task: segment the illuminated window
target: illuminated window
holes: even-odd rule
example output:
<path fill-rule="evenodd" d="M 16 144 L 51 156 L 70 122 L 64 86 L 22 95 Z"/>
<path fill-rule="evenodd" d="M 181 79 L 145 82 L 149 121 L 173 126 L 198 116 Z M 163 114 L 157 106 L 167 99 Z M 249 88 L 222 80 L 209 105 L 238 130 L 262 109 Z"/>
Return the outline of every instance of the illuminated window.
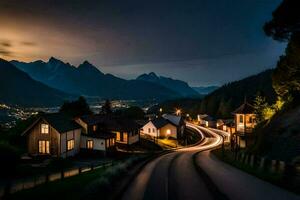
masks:
<path fill-rule="evenodd" d="M 118 141 L 120 141 L 121 137 L 120 136 L 120 132 L 117 132 L 116 139 Z"/>
<path fill-rule="evenodd" d="M 94 143 L 92 140 L 88 140 L 87 143 L 87 149 L 93 149 Z"/>
<path fill-rule="evenodd" d="M 171 130 L 169 129 L 168 128 L 166 132 L 169 136 L 171 134 Z"/>
<path fill-rule="evenodd" d="M 243 123 L 243 115 L 240 115 L 239 119 L 240 123 Z"/>
<path fill-rule="evenodd" d="M 74 149 L 74 142 L 75 144 L 74 139 L 70 139 L 72 140 L 68 140 L 67 143 L 67 150 L 69 151 L 73 149 Z"/>
<path fill-rule="evenodd" d="M 50 152 L 49 141 L 45 140 L 41 140 L 38 142 L 39 148 L 39 153 L 42 154 L 49 154 Z"/>
<path fill-rule="evenodd" d="M 113 146 L 115 145 L 115 139 L 112 138 L 110 141 L 112 147 Z"/>
<path fill-rule="evenodd" d="M 41 133 L 44 134 L 49 134 L 49 125 L 47 124 L 41 124 Z"/>
<path fill-rule="evenodd" d="M 93 125 L 93 131 L 96 131 L 97 129 L 97 125 Z"/>
<path fill-rule="evenodd" d="M 127 142 L 128 138 L 128 135 L 125 131 L 123 134 L 123 141 Z"/>

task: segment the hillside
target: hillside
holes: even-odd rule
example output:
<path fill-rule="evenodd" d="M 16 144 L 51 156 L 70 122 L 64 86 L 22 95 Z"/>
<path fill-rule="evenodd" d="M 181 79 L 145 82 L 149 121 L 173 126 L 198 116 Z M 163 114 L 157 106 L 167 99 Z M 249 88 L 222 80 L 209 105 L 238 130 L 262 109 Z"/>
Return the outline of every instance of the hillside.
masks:
<path fill-rule="evenodd" d="M 208 86 L 206 87 L 192 87 L 195 91 L 202 95 L 206 95 L 211 93 L 220 87 L 216 86 Z"/>
<path fill-rule="evenodd" d="M 8 104 L 17 104 L 23 106 L 51 106 L 58 105 L 62 104 L 64 100 L 69 98 L 72 96 L 65 93 L 55 89 L 49 87 L 39 82 L 34 80 L 28 75 L 22 71 L 18 69 L 13 65 L 6 61 L 0 58 L 0 102 Z"/>
<path fill-rule="evenodd" d="M 293 161 L 293 159 L 300 155 L 300 125 L 299 121 L 300 117 L 300 105 L 292 108 L 286 109 L 275 115 L 270 122 L 265 125 L 257 130 L 257 134 L 259 139 L 256 145 L 252 150 L 256 153 L 265 155 L 273 159 L 289 161 Z"/>
<path fill-rule="evenodd" d="M 170 111 L 176 108 L 182 108 L 183 113 L 188 113 L 194 115 L 194 116 L 200 113 L 206 113 L 215 117 L 222 118 L 232 118 L 231 112 L 241 104 L 242 104 L 246 96 L 247 101 L 251 102 L 259 92 L 264 95 L 269 102 L 273 102 L 276 97 L 272 84 L 271 75 L 273 70 L 267 70 L 256 75 L 251 76 L 244 79 L 226 84 L 216 90 L 202 99 L 201 98 L 195 99 L 182 99 L 167 101 L 160 104 L 150 109 L 149 112 L 157 112 L 161 106 L 165 111 Z"/>
<path fill-rule="evenodd" d="M 139 80 L 154 83 L 158 84 L 171 90 L 179 94 L 184 97 L 189 97 L 198 96 L 198 93 L 193 89 L 185 82 L 180 80 L 176 80 L 171 78 L 161 76 L 157 76 L 154 72 L 152 72 L 148 74 L 143 74 L 136 78 L 138 79 L 135 80 Z"/>
<path fill-rule="evenodd" d="M 221 87 L 210 94 L 204 98 L 201 102 L 200 113 L 207 113 L 213 116 L 224 118 L 231 117 L 231 112 L 239 106 L 246 98 L 248 102 L 252 102 L 258 93 L 266 97 L 267 101 L 271 103 L 271 102 L 275 101 L 276 97 L 275 92 L 272 86 L 272 79 L 271 77 L 273 70 L 269 69 L 256 75 L 250 76 L 244 79 L 226 84 Z"/>
<path fill-rule="evenodd" d="M 55 58 L 50 58 L 48 62 L 38 61 L 27 63 L 16 61 L 11 62 L 20 69 L 27 73 L 34 79 L 48 85 L 49 86 L 66 92 L 80 95 L 102 97 L 100 98 L 121 99 L 171 99 L 180 97 L 181 95 L 173 91 L 158 84 L 137 80 L 127 80 L 119 78 L 110 74 L 103 74 L 98 68 L 86 61 L 77 67 L 73 66 L 68 63 L 65 63 Z"/>

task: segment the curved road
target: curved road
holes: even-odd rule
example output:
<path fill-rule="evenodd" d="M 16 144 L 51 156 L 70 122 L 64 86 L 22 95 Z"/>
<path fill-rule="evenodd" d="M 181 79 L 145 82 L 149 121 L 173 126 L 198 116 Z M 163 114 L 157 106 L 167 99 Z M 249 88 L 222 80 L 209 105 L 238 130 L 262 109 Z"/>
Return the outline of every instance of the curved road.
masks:
<path fill-rule="evenodd" d="M 202 135 L 202 140 L 197 145 L 181 149 L 161 156 L 148 163 L 137 176 L 125 192 L 123 198 L 125 200 L 140 200 L 144 199 L 159 200 L 165 200 L 169 199 L 173 200 L 180 199 L 186 200 L 201 199 L 213 199 L 213 196 L 200 176 L 193 163 L 193 155 L 198 152 L 216 147 L 222 143 L 222 137 L 205 128 L 197 126 L 191 124 L 187 124 L 188 128 L 193 129 Z"/>

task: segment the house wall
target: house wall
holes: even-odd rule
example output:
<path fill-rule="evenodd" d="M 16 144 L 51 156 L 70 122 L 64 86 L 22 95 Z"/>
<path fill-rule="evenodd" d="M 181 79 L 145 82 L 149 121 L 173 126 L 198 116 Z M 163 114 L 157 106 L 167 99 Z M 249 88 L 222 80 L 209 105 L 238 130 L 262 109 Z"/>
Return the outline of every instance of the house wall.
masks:
<path fill-rule="evenodd" d="M 64 158 L 72 156 L 75 156 L 78 152 L 79 154 L 80 149 L 81 131 L 81 129 L 77 129 L 75 130 L 69 131 L 65 133 L 60 134 L 60 148 L 61 146 L 60 156 Z M 74 149 L 68 151 L 67 148 L 67 141 L 74 139 Z"/>
<path fill-rule="evenodd" d="M 177 138 L 177 127 L 171 124 L 168 124 L 164 126 L 165 127 L 160 128 L 159 132 L 159 136 L 162 137 L 170 137 Z M 170 132 L 170 134 L 168 134 L 168 129 Z"/>
<path fill-rule="evenodd" d="M 47 140 L 49 141 L 50 151 L 50 155 L 54 155 L 55 156 L 59 155 L 60 150 L 59 143 L 59 136 L 60 134 L 44 120 L 40 120 L 29 132 L 27 138 L 28 149 L 28 153 L 32 155 L 37 155 L 39 154 L 39 150 L 38 141 L 41 140 Z M 41 124 L 48 124 L 49 126 L 49 134 L 41 134 Z"/>
<path fill-rule="evenodd" d="M 105 139 L 98 138 L 94 138 L 86 136 L 81 135 L 83 136 L 81 136 L 80 148 L 85 149 L 87 148 L 87 142 L 88 140 L 92 140 L 94 144 L 93 149 L 94 150 L 104 151 L 106 150 L 105 143 Z"/>
<path fill-rule="evenodd" d="M 139 137 L 139 133 L 133 136 L 130 134 L 129 140 L 128 143 L 130 145 L 135 143 L 139 141 L 140 135 Z"/>
<path fill-rule="evenodd" d="M 116 142 L 122 144 L 128 144 L 130 145 L 139 141 L 139 130 L 136 130 L 137 134 L 135 134 L 132 132 L 126 132 L 114 131 L 112 132 L 116 134 Z M 126 135 L 127 135 L 127 137 L 123 136 Z M 128 139 L 125 139 L 126 138 Z"/>
<path fill-rule="evenodd" d="M 256 125 L 255 118 L 255 114 L 245 114 L 247 115 L 241 114 L 236 114 L 235 117 L 236 127 L 236 131 L 242 133 L 248 132 L 248 133 L 252 132 L 252 130 L 255 126 Z M 240 122 L 240 116 L 244 117 L 243 118 L 243 122 Z M 252 118 L 252 122 L 250 122 L 250 118 Z M 246 131 L 245 129 L 246 127 Z"/>
<path fill-rule="evenodd" d="M 79 118 L 75 119 L 75 120 L 82 128 L 82 133 L 85 133 L 86 134 L 88 130 L 88 125 Z"/>
<path fill-rule="evenodd" d="M 143 126 L 142 131 L 143 129 L 142 134 L 144 134 L 148 135 L 152 137 L 156 137 L 159 136 L 158 130 L 156 128 L 150 120 L 148 123 Z M 150 128 L 150 133 L 149 131 Z"/>

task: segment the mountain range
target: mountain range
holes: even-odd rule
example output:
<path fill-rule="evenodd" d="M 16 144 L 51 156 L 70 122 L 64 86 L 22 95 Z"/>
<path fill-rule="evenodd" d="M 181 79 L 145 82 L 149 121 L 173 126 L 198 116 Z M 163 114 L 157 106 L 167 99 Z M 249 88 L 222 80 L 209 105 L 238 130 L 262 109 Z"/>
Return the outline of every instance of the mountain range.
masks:
<path fill-rule="evenodd" d="M 138 80 L 126 80 L 110 74 L 104 74 L 96 67 L 87 61 L 85 61 L 77 67 L 74 66 L 68 63 L 65 63 L 57 59 L 52 57 L 48 62 L 38 61 L 28 63 L 16 61 L 10 61 L 14 65 L 31 76 L 32 78 L 49 86 L 60 90 L 69 93 L 94 97 L 114 99 L 131 99 L 142 100 L 155 99 L 159 100 L 164 99 L 171 99 L 181 97 L 181 94 L 175 91 L 165 87 L 157 83 Z"/>
<path fill-rule="evenodd" d="M 21 106 L 49 106 L 62 104 L 64 100 L 72 98 L 72 95 L 66 93 L 50 87 L 44 84 L 33 79 L 26 73 L 20 70 L 10 63 L 0 58 L 0 103 L 23 105 Z"/>
<path fill-rule="evenodd" d="M 218 86 L 208 86 L 206 87 L 192 87 L 194 90 L 200 94 L 205 95 L 212 93 L 214 91 L 220 87 Z"/>
<path fill-rule="evenodd" d="M 188 97 L 199 96 L 198 92 L 197 92 L 190 87 L 186 82 L 179 80 L 175 80 L 171 78 L 161 76 L 157 76 L 154 72 L 152 72 L 148 74 L 143 74 L 139 76 L 138 76 L 136 80 L 139 80 L 154 83 L 158 84 L 175 92 L 179 94 L 183 97 Z"/>
<path fill-rule="evenodd" d="M 59 90 L 63 93 L 72 94 L 76 96 L 82 95 L 88 97 L 94 97 L 106 99 L 123 99 L 146 100 L 159 100 L 157 101 L 186 97 L 197 97 L 201 96 L 185 82 L 161 76 L 158 76 L 154 73 L 144 74 L 133 80 L 126 80 L 115 76 L 111 74 L 106 74 L 100 71 L 98 68 L 87 61 L 85 61 L 77 67 L 52 57 L 46 62 L 40 60 L 28 63 L 14 60 L 9 62 L 23 72 L 29 75 L 32 79 L 57 90 Z"/>

